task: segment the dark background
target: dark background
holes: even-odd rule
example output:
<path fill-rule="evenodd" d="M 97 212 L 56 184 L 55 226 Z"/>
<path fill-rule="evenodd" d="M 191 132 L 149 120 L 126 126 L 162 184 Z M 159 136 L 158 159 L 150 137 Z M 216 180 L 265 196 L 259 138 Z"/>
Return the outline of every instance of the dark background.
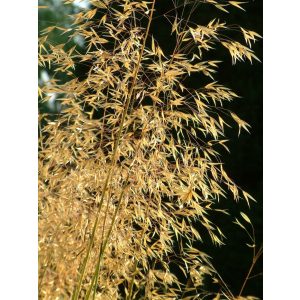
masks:
<path fill-rule="evenodd" d="M 251 125 L 250 135 L 243 130 L 239 138 L 237 126 L 227 130 L 227 136 L 230 140 L 228 144 L 231 154 L 220 150 L 226 170 L 231 178 L 241 187 L 248 192 L 256 199 L 257 203 L 252 202 L 250 211 L 245 202 L 236 203 L 231 199 L 223 200 L 219 206 L 229 209 L 230 214 L 241 219 L 239 212 L 243 211 L 249 216 L 255 229 L 256 244 L 258 248 L 262 245 L 262 180 L 263 176 L 262 165 L 262 72 L 262 63 L 255 61 L 252 65 L 248 62 L 233 65 L 229 54 L 221 48 L 203 55 L 205 59 L 223 60 L 215 79 L 222 84 L 232 89 L 242 98 L 230 103 L 227 107 Z M 252 249 L 246 246 L 250 241 L 245 232 L 228 218 L 221 215 L 212 216 L 215 222 L 224 232 L 227 238 L 225 246 L 215 247 L 208 241 L 198 246 L 213 258 L 213 264 L 233 293 L 238 294 L 251 264 L 252 258 Z M 192 16 L 191 20 L 198 24 L 206 24 L 214 18 L 218 18 L 228 24 L 237 24 L 247 29 L 253 30 L 262 35 L 262 1 L 252 1 L 243 6 L 246 12 L 234 8 L 230 8 L 230 15 L 218 10 L 208 5 L 200 5 Z M 172 53 L 174 45 L 172 40 L 169 36 L 170 28 L 165 20 L 157 18 L 150 29 L 166 53 Z M 256 296 L 262 299 L 262 275 L 249 280 L 242 294 Z M 158 2 L 156 9 L 161 13 L 170 9 L 171 5 L 166 0 Z M 262 62 L 262 42 L 261 40 L 252 47 Z M 253 271 L 252 275 L 262 273 L 262 258 L 260 258 Z M 192 86 L 199 86 L 200 78 L 193 77 L 188 80 Z"/>
<path fill-rule="evenodd" d="M 257 203 L 252 202 L 250 211 L 245 203 L 241 202 L 237 204 L 231 199 L 221 201 L 220 206 L 227 208 L 232 215 L 238 217 L 240 211 L 245 212 L 251 219 L 255 229 L 255 233 L 258 247 L 262 244 L 263 235 L 262 230 L 262 132 L 262 73 L 263 67 L 262 63 L 255 61 L 252 65 L 248 62 L 232 65 L 231 58 L 228 52 L 217 50 L 203 57 L 222 61 L 215 79 L 220 83 L 234 90 L 242 98 L 230 103 L 229 108 L 251 125 L 250 135 L 244 130 L 238 138 L 238 128 L 231 123 L 233 128 L 227 130 L 227 135 L 230 140 L 227 145 L 230 149 L 230 154 L 224 151 L 221 154 L 227 172 L 234 181 L 256 199 Z M 252 249 L 246 246 L 245 243 L 250 243 L 249 239 L 244 231 L 232 222 L 231 218 L 227 218 L 222 215 L 216 215 L 214 220 L 226 235 L 225 245 L 221 247 L 213 246 L 210 242 L 199 245 L 203 251 L 213 257 L 213 264 L 234 294 L 238 293 L 251 264 L 252 254 Z M 262 24 L 262 0 L 259 1 L 251 1 L 243 6 L 247 12 L 232 7 L 229 14 L 220 11 L 209 5 L 201 5 L 193 15 L 191 19 L 199 24 L 206 24 L 215 17 L 229 24 L 237 24 L 243 27 L 257 32 L 262 35 L 263 31 Z M 170 28 L 167 22 L 162 18 L 156 18 L 152 25 L 151 30 L 159 42 L 162 49 L 167 53 L 173 50 L 172 38 L 169 37 Z M 43 10 L 39 15 L 39 29 L 55 24 L 67 25 L 62 11 L 57 9 L 55 14 L 49 10 Z M 262 298 L 262 275 L 249 280 L 243 294 L 256 296 Z M 169 0 L 159 0 L 155 8 L 158 12 L 162 13 L 172 8 Z M 262 60 L 262 40 L 252 46 L 257 56 Z M 254 268 L 253 275 L 262 272 L 262 257 Z M 65 41 L 65 37 L 54 36 L 57 44 Z M 190 78 L 192 85 L 199 85 L 199 78 Z M 40 105 L 40 111 L 47 111 L 46 105 Z M 41 4 L 48 4 L 48 0 Z"/>
<path fill-rule="evenodd" d="M 232 66 L 231 56 L 225 51 L 219 49 L 203 55 L 204 59 L 209 58 L 222 61 L 215 79 L 220 83 L 232 89 L 242 98 L 230 103 L 228 107 L 244 120 L 251 125 L 250 135 L 244 130 L 238 138 L 238 128 L 234 127 L 227 130 L 227 136 L 230 140 L 228 144 L 231 153 L 222 151 L 222 159 L 225 164 L 225 168 L 231 178 L 241 187 L 248 192 L 256 199 L 257 203 L 252 202 L 250 211 L 245 202 L 236 203 L 231 199 L 221 201 L 220 206 L 229 209 L 232 216 L 240 217 L 239 212 L 243 211 L 249 216 L 255 229 L 256 244 L 258 248 L 262 245 L 263 232 L 262 213 L 262 182 L 263 178 L 262 161 L 262 85 L 263 67 L 262 63 L 255 61 L 252 65 L 248 62 L 239 62 Z M 216 222 L 226 235 L 226 246 L 216 247 L 209 242 L 199 245 L 208 254 L 213 257 L 213 264 L 234 294 L 238 294 L 251 264 L 252 258 L 252 249 L 246 246 L 250 241 L 245 232 L 228 218 L 221 215 L 213 216 Z M 263 8 L 262 1 L 252 1 L 244 5 L 246 12 L 234 8 L 230 8 L 230 15 L 218 10 L 208 5 L 202 5 L 194 13 L 191 20 L 199 24 L 206 24 L 215 17 L 229 24 L 237 24 L 246 29 L 250 29 L 262 35 L 263 31 L 262 19 Z M 160 42 L 160 46 L 165 45 L 164 49 L 171 51 L 172 45 L 169 35 L 170 29 L 165 21 L 157 19 L 152 27 L 152 31 Z M 242 294 L 256 296 L 263 299 L 262 275 L 249 280 Z M 262 62 L 262 42 L 261 40 L 251 47 Z M 156 8 L 162 12 L 171 8 L 166 1 L 159 1 Z M 262 273 L 262 256 L 253 270 L 252 275 Z M 199 85 L 199 78 L 195 77 L 189 80 L 192 85 Z"/>

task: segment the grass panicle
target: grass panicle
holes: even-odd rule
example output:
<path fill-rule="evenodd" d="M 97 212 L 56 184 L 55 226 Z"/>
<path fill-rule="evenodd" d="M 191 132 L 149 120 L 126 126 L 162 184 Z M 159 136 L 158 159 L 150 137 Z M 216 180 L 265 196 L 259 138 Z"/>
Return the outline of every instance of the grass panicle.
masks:
<path fill-rule="evenodd" d="M 250 125 L 223 105 L 240 97 L 235 92 L 217 81 L 218 68 L 221 62 L 217 58 L 209 60 L 207 54 L 221 48 L 230 55 L 233 63 L 258 60 L 251 47 L 260 35 L 252 31 L 215 18 L 204 24 L 195 24 L 192 17 L 201 7 L 209 5 L 213 11 L 231 12 L 238 9 L 243 10 L 243 2 L 210 0 L 202 1 L 170 0 L 169 11 L 159 14 L 159 1 L 105 0 L 90 0 L 90 6 L 71 15 L 73 24 L 68 28 L 53 26 L 42 32 L 39 41 L 39 66 L 54 75 L 38 88 L 41 102 L 47 103 L 55 96 L 60 108 L 57 114 L 40 113 L 39 120 L 39 294 L 41 299 L 127 299 L 232 299 L 256 299 L 241 295 L 261 252 L 254 247 L 253 263 L 238 296 L 234 296 L 212 264 L 210 257 L 199 249 L 199 242 L 206 234 L 216 246 L 224 244 L 224 233 L 210 218 L 211 213 L 226 211 L 217 207 L 223 198 L 243 199 L 248 203 L 254 199 L 227 175 L 219 153 L 222 146 L 227 150 L 225 129 L 236 123 L 239 129 L 249 131 Z M 163 18 L 169 23 L 171 51 L 161 45 L 152 26 L 158 18 Z M 54 29 L 69 36 L 69 41 L 79 36 L 84 39 L 84 50 L 64 44 L 56 44 L 48 37 Z M 254 232 L 248 233 L 246 225 L 252 225 L 248 215 L 241 213 L 245 226 L 236 218 L 236 223 L 245 230 L 255 245 Z M 215 279 L 219 287 L 217 292 L 206 290 L 205 278 Z M 188 79 L 192 76 L 201 76 L 198 87 L 190 85 Z M 78 78 L 77 68 L 85 65 L 87 72 Z M 65 6 L 75 1 L 65 0 Z M 236 38 L 238 30 L 241 39 Z"/>

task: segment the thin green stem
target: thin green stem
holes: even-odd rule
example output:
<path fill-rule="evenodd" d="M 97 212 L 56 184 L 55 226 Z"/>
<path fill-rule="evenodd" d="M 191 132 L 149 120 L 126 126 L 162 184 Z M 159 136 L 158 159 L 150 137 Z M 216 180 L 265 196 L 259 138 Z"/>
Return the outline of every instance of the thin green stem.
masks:
<path fill-rule="evenodd" d="M 257 261 L 261 255 L 262 253 L 262 245 L 253 259 L 252 263 L 247 274 L 245 279 L 240 290 L 239 295 L 240 297 L 242 293 L 248 280 L 249 280 L 250 275 Z"/>
<path fill-rule="evenodd" d="M 86 256 L 85 256 L 82 268 L 80 274 L 79 282 L 72 296 L 72 300 L 78 300 L 81 287 L 86 268 L 87 264 L 91 251 L 92 246 L 94 241 L 96 229 L 98 224 L 101 209 L 105 194 L 106 194 L 106 190 L 108 186 L 108 182 L 110 181 L 112 173 L 116 160 L 116 155 L 122 132 L 125 119 L 129 106 L 137 78 L 137 76 L 139 69 L 146 42 L 148 36 L 152 18 L 153 17 L 154 7 L 156 0 L 153 0 L 151 11 L 146 32 L 142 47 L 135 70 L 133 76 L 133 80 L 128 96 L 126 100 L 124 109 L 121 120 L 117 137 L 114 143 L 111 167 L 105 181 L 99 207 L 94 225 L 92 234 L 88 248 Z"/>

